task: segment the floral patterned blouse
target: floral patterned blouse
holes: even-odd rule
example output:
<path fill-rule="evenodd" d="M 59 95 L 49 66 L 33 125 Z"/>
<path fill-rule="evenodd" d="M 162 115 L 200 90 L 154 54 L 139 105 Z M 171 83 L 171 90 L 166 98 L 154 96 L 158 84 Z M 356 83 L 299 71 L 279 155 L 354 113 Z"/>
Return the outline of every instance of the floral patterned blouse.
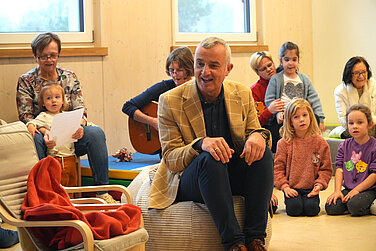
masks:
<path fill-rule="evenodd" d="M 51 82 L 43 79 L 39 78 L 38 73 L 38 67 L 37 67 L 20 76 L 18 80 L 16 99 L 19 116 L 19 119 L 25 123 L 35 118 L 43 109 L 39 106 L 38 101 L 38 95 L 42 87 Z M 80 83 L 77 78 L 75 73 L 71 71 L 58 67 L 57 66 L 57 70 L 58 76 L 57 83 L 62 86 L 65 92 L 65 96 L 67 107 L 66 111 L 71 111 L 85 107 L 81 88 Z M 85 108 L 84 116 L 85 120 L 87 116 L 87 112 Z"/>

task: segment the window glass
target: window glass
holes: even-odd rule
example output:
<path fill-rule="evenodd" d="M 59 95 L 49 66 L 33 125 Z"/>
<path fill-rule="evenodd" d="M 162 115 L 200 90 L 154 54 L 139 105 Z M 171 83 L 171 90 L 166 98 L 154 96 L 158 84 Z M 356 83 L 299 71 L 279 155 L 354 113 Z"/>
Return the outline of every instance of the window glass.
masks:
<path fill-rule="evenodd" d="M 0 10 L 0 43 L 30 43 L 32 39 L 36 34 L 44 32 L 53 32 L 58 34 L 63 42 L 93 42 L 92 0 L 12 0 L 6 2 Z"/>
<path fill-rule="evenodd" d="M 179 0 L 178 3 L 179 27 L 179 32 L 198 33 L 224 33 L 243 32 L 247 32 L 249 24 L 246 22 L 247 18 L 244 14 L 245 12 L 245 5 L 243 0 L 203 0 L 199 1 L 193 0 Z"/>
<path fill-rule="evenodd" d="M 0 33 L 14 33 L 37 32 L 53 31 L 54 32 L 81 32 L 83 31 L 81 23 L 80 16 L 83 15 L 82 5 L 82 1 L 72 0 L 48 0 L 50 1 L 42 0 L 14 0 L 10 1 L 6 1 L 6 8 L 0 8 Z"/>
<path fill-rule="evenodd" d="M 174 0 L 174 29 L 175 41 L 199 41 L 203 38 L 210 35 L 217 35 L 229 41 L 256 41 L 255 4 L 255 0 L 202 0 L 198 1 L 194 0 Z"/>

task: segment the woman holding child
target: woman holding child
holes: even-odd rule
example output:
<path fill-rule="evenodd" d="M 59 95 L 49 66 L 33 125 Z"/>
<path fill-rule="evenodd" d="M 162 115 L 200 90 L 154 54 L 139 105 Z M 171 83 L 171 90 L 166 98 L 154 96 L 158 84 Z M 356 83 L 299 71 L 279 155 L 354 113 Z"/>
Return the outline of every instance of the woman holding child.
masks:
<path fill-rule="evenodd" d="M 18 81 L 16 98 L 18 111 L 20 120 L 26 123 L 36 118 L 43 109 L 38 104 L 38 96 L 42 88 L 48 84 L 55 83 L 59 85 L 63 88 L 67 105 L 67 112 L 85 107 L 80 83 L 77 78 L 74 72 L 61 68 L 57 66 L 58 61 L 61 50 L 61 41 L 57 35 L 49 32 L 37 35 L 31 43 L 32 51 L 38 66 L 19 77 Z M 94 126 L 87 126 L 87 115 L 86 108 L 81 122 L 81 126 L 71 137 L 78 140 L 74 145 L 76 155 L 80 156 L 87 154 L 92 171 L 95 185 L 101 185 L 108 184 L 109 180 L 108 173 L 108 155 L 105 134 L 101 128 Z M 39 159 L 46 157 L 47 148 L 46 145 L 51 146 L 52 140 L 45 140 L 44 137 L 37 127 L 29 127 L 29 131 L 33 135 Z M 99 193 L 96 195 L 109 203 L 117 203 L 107 192 Z"/>
<path fill-rule="evenodd" d="M 276 69 L 270 52 L 266 51 L 261 51 L 253 54 L 250 59 L 250 65 L 251 67 L 259 77 L 259 80 L 255 84 L 251 86 L 252 94 L 256 107 L 258 119 L 262 127 L 268 129 L 274 135 L 279 133 L 279 126 L 272 126 L 268 124 L 269 120 L 278 112 L 283 111 L 285 103 L 279 99 L 275 100 L 267 107 L 265 107 L 265 102 L 264 102 L 266 90 L 270 80 L 276 73 Z M 278 207 L 278 199 L 273 193 L 271 201 L 272 205 L 273 213 L 275 213 Z M 272 137 L 272 152 L 275 152 L 278 139 L 278 137 Z"/>
<path fill-rule="evenodd" d="M 251 57 L 250 62 L 251 67 L 259 77 L 259 80 L 255 84 L 251 86 L 252 93 L 255 103 L 258 114 L 258 118 L 261 126 L 271 131 L 272 135 L 278 135 L 279 133 L 280 126 L 276 126 L 269 122 L 275 114 L 283 111 L 285 104 L 286 103 L 279 98 L 273 101 L 266 108 L 265 103 L 265 96 L 268 85 L 270 80 L 276 73 L 276 68 L 271 55 L 270 52 L 264 51 L 254 53 Z M 275 153 L 276 149 L 277 142 L 281 137 L 273 137 L 272 148 L 272 152 Z"/>

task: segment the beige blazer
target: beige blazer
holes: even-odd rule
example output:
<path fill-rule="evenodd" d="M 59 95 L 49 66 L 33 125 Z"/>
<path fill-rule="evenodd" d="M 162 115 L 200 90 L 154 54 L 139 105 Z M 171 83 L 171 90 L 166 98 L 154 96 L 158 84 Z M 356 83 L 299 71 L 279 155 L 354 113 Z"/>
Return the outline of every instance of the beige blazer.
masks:
<path fill-rule="evenodd" d="M 206 131 L 202 108 L 196 85 L 195 80 L 190 81 L 163 94 L 159 97 L 158 113 L 159 133 L 162 149 L 163 158 L 154 178 L 149 197 L 149 208 L 164 209 L 173 203 L 176 197 L 180 178 L 185 169 L 199 154 L 192 146 L 197 141 L 206 136 Z M 246 140 L 249 135 L 256 130 L 262 130 L 258 120 L 253 98 L 250 88 L 233 81 L 226 80 L 223 82 L 225 103 L 231 134 L 234 145 L 236 151 L 242 152 Z M 267 144 L 270 145 L 271 141 Z"/>

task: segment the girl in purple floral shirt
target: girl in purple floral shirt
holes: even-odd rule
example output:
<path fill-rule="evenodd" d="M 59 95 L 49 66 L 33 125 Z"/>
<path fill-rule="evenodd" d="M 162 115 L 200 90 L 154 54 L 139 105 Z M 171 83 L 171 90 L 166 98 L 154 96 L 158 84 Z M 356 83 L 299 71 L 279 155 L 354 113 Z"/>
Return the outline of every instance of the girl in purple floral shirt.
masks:
<path fill-rule="evenodd" d="M 376 198 L 376 139 L 369 136 L 369 131 L 373 125 L 370 108 L 359 104 L 351 106 L 347 112 L 346 117 L 348 130 L 352 138 L 347 139 L 339 146 L 335 164 L 337 168 L 335 176 L 335 192 L 328 197 L 325 208 L 328 215 L 337 215 L 344 214 L 348 212 L 353 216 L 362 216 L 370 213 L 370 207 L 372 203 Z M 341 191 L 343 185 L 345 188 Z"/>

